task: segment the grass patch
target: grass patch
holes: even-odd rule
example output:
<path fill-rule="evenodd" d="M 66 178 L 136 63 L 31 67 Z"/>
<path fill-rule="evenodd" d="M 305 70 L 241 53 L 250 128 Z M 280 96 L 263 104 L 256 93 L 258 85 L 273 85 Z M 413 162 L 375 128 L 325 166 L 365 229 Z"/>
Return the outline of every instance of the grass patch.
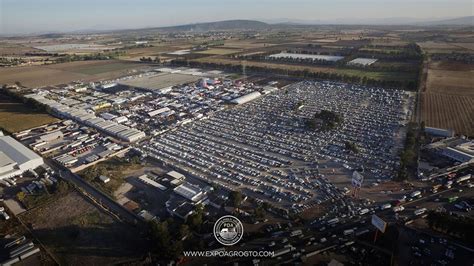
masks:
<path fill-rule="evenodd" d="M 112 158 L 112 159 L 105 161 L 99 163 L 84 170 L 79 173 L 83 178 L 90 182 L 96 187 L 103 192 L 109 195 L 109 196 L 114 197 L 114 193 L 125 181 L 124 179 L 131 173 L 138 170 L 143 166 L 136 161 L 134 162 L 129 162 L 123 159 L 116 158 Z M 110 181 L 107 183 L 103 183 L 98 177 L 102 175 L 109 177 Z"/>
<path fill-rule="evenodd" d="M 44 205 L 55 200 L 71 191 L 70 185 L 65 181 L 60 180 L 56 184 L 44 187 L 43 189 L 33 194 L 25 194 L 24 192 L 20 192 L 17 194 L 17 198 L 27 209 L 31 209 L 40 206 Z"/>
<path fill-rule="evenodd" d="M 72 223 L 76 225 L 78 225 L 82 227 L 85 226 L 99 224 L 101 223 L 103 217 L 101 215 L 98 211 L 94 211 L 85 214 L 82 216 L 75 217 Z"/>
<path fill-rule="evenodd" d="M 0 128 L 12 133 L 32 128 L 51 123 L 59 121 L 59 120 L 47 114 L 36 111 L 28 107 L 21 103 L 2 102 L 0 97 Z"/>

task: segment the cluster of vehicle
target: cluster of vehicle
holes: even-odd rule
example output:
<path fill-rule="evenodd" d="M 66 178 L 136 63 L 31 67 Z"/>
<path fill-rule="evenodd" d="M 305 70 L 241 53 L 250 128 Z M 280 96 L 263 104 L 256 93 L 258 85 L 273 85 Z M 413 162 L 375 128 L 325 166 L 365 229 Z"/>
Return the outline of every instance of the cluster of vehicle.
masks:
<path fill-rule="evenodd" d="M 24 236 L 20 236 L 6 243 L 3 247 L 4 251 L 8 251 L 8 259 L 0 263 L 3 265 L 12 265 L 25 259 L 39 252 L 40 252 L 40 248 L 36 246 L 31 240 L 29 240 Z"/>
<path fill-rule="evenodd" d="M 327 82 L 300 82 L 285 88 L 286 92 L 278 91 L 244 105 L 218 112 L 208 118 L 163 134 L 142 145 L 142 149 L 150 156 L 173 165 L 190 174 L 231 189 L 237 187 L 246 188 L 254 193 L 262 194 L 273 202 L 288 202 L 300 210 L 309 207 L 312 199 L 316 205 L 341 194 L 314 170 L 318 168 L 318 160 L 329 160 L 339 162 L 351 169 L 364 165 L 368 175 L 386 178 L 392 176 L 398 160 L 395 152 L 391 152 L 396 146 L 393 136 L 399 129 L 406 115 L 403 111 L 408 97 L 404 92 L 396 90 L 372 89 L 360 86 Z M 339 128 L 328 132 L 316 132 L 306 128 L 305 121 L 321 110 L 330 110 L 342 115 L 345 121 Z M 347 141 L 357 143 L 360 153 L 350 154 L 342 148 Z M 294 106 L 297 101 L 304 101 L 304 106 L 295 112 Z M 280 170 L 280 166 L 294 170 Z M 304 167 L 296 167 L 297 164 L 307 165 Z"/>
<path fill-rule="evenodd" d="M 413 255 L 415 258 L 428 262 L 431 258 L 432 262 L 431 266 L 432 265 L 451 265 L 455 257 L 455 252 L 457 249 L 454 245 L 449 245 L 447 240 L 443 238 L 438 238 L 431 236 L 429 237 L 423 237 L 412 244 L 410 248 Z M 438 245 L 441 246 L 441 250 L 444 250 L 444 253 L 433 253 L 432 248 Z M 412 261 L 416 263 L 418 261 Z"/>

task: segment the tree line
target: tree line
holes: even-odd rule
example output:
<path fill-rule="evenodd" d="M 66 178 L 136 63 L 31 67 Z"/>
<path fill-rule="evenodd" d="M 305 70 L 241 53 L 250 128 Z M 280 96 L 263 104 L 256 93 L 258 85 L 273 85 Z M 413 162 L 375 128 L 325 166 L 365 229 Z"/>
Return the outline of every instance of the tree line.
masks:
<path fill-rule="evenodd" d="M 445 233 L 452 236 L 462 239 L 466 241 L 472 241 L 474 238 L 474 219 L 470 217 L 466 216 L 459 217 L 453 216 L 448 213 L 444 212 L 440 212 L 430 211 L 427 217 L 428 224 L 431 228 Z"/>
<path fill-rule="evenodd" d="M 395 80 L 377 79 L 364 76 L 337 73 L 319 72 L 313 72 L 308 69 L 300 70 L 293 70 L 281 68 L 272 68 L 265 66 L 246 66 L 246 71 L 261 74 L 266 74 L 288 76 L 297 78 L 308 79 L 329 80 L 360 84 L 368 86 L 403 89 L 408 90 L 416 90 L 418 82 L 417 80 Z M 218 68 L 229 72 L 242 73 L 242 65 L 238 64 L 224 63 L 202 62 L 184 60 L 180 59 L 174 59 L 171 64 L 173 66 L 183 66 L 201 68 Z"/>

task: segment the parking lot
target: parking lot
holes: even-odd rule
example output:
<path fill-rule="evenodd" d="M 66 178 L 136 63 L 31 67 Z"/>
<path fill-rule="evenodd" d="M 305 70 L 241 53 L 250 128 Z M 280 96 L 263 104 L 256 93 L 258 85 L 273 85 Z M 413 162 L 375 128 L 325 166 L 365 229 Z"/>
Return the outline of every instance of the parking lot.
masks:
<path fill-rule="evenodd" d="M 398 163 L 397 153 L 403 140 L 399 136 L 408 117 L 412 98 L 403 91 L 366 88 L 361 86 L 326 82 L 312 82 L 306 81 L 290 85 L 280 90 L 246 104 L 219 112 L 205 120 L 202 120 L 161 135 L 142 145 L 143 150 L 150 156 L 167 163 L 173 164 L 189 174 L 226 187 L 239 188 L 249 194 L 256 193 L 272 203 L 297 209 L 309 208 L 311 203 L 321 203 L 344 193 L 320 174 L 318 169 L 325 167 L 324 162 L 329 161 L 340 163 L 340 167 L 350 170 L 363 168 L 367 179 L 388 179 L 394 176 Z M 344 122 L 336 129 L 328 131 L 308 129 L 304 122 L 320 110 L 329 110 L 342 115 Z M 356 143 L 359 153 L 348 153 L 343 146 L 348 141 Z M 301 108 L 294 108 L 299 104 Z"/>

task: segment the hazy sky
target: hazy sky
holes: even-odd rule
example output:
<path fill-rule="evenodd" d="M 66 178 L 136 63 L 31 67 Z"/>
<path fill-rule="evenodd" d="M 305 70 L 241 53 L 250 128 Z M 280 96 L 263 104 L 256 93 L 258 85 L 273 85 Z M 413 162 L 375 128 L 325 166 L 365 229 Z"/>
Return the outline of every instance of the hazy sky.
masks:
<path fill-rule="evenodd" d="M 105 29 L 132 28 L 174 25 L 188 23 L 234 19 L 258 19 L 262 20 L 288 18 L 293 19 L 315 20 L 385 18 L 403 17 L 422 18 L 438 18 L 468 16 L 473 16 L 473 0 L 0 0 L 0 34 L 28 33 L 42 31 L 65 31 L 89 29 Z"/>

